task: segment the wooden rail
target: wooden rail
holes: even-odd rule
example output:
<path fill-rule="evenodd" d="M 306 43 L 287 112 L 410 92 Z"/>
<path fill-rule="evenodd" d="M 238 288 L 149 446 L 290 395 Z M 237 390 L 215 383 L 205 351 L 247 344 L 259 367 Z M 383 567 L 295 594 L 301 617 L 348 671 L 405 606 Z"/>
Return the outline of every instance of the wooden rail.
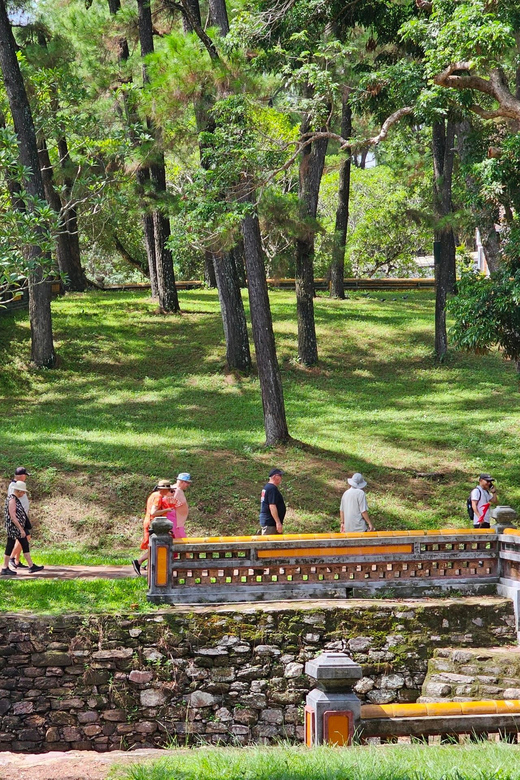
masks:
<path fill-rule="evenodd" d="M 388 290 L 435 289 L 435 278 L 381 278 L 377 279 L 367 278 L 353 278 L 344 279 L 345 290 Z M 295 289 L 295 278 L 267 278 L 268 286 L 281 289 Z M 105 285 L 102 289 L 111 291 L 134 290 L 150 290 L 150 283 L 137 284 Z M 185 280 L 176 282 L 177 289 L 194 289 L 204 287 L 206 283 L 202 280 Z M 316 290 L 329 290 L 329 283 L 326 278 L 314 278 L 314 286 Z"/>
<path fill-rule="evenodd" d="M 384 589 L 400 596 L 416 595 L 438 588 L 493 592 L 499 579 L 498 536 L 492 529 L 472 530 L 443 529 L 430 531 L 399 531 L 353 534 L 306 534 L 271 536 L 189 538 L 172 540 L 167 533 L 152 534 L 151 574 L 149 600 L 158 603 L 212 603 L 302 598 L 366 596 Z"/>
<path fill-rule="evenodd" d="M 16 310 L 29 308 L 29 295 L 27 285 L 13 290 L 5 290 L 0 293 L 0 315 L 10 314 Z M 51 287 L 51 296 L 54 298 L 63 294 L 64 290 L 62 281 L 57 280 L 50 281 Z"/>

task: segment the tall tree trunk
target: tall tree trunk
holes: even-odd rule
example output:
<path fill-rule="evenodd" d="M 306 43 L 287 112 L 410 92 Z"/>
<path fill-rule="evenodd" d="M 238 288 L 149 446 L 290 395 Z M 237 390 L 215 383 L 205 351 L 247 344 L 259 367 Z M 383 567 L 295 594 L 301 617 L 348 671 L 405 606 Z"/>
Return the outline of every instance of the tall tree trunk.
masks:
<path fill-rule="evenodd" d="M 150 172 L 147 166 L 139 166 L 136 175 L 137 189 L 143 211 L 141 219 L 144 241 L 148 264 L 152 299 L 156 300 L 159 296 L 155 250 L 155 236 L 153 215 L 149 213 L 144 198 L 146 191 L 149 187 L 150 179 Z M 124 110 L 128 124 L 131 128 L 140 121 L 135 107 L 131 105 L 126 93 L 123 94 Z M 118 61 L 124 65 L 130 57 L 127 39 L 122 35 L 117 41 L 118 53 Z M 109 12 L 115 16 L 121 9 L 121 0 L 108 0 Z M 139 141 L 135 131 L 130 128 L 130 134 L 134 146 L 138 145 Z"/>
<path fill-rule="evenodd" d="M 226 344 L 226 362 L 229 370 L 236 370 L 247 374 L 251 369 L 251 358 L 246 318 L 240 288 L 240 281 L 237 264 L 236 249 L 212 254 L 215 283 L 218 290 L 223 327 Z M 204 95 L 194 104 L 198 133 L 214 132 L 215 126 L 211 113 L 213 98 Z M 192 32 L 194 23 L 200 25 L 200 12 L 198 0 L 189 0 L 190 15 L 184 17 L 184 24 L 186 31 Z M 199 141 L 199 151 L 201 164 L 203 168 L 207 167 L 204 145 Z"/>
<path fill-rule="evenodd" d="M 216 288 L 217 285 L 215 271 L 212 252 L 206 250 L 204 258 L 204 277 L 205 283 L 208 288 Z"/>
<path fill-rule="evenodd" d="M 241 225 L 244 244 L 244 251 L 247 273 L 252 329 L 262 398 L 266 444 L 270 446 L 286 442 L 290 439 L 286 419 L 281 377 L 276 354 L 276 349 L 261 242 L 260 227 L 256 214 L 245 217 Z"/>
<path fill-rule="evenodd" d="M 229 31 L 229 22 L 225 0 L 209 0 L 209 8 L 211 21 L 212 25 L 218 27 L 222 36 L 225 37 Z"/>
<path fill-rule="evenodd" d="M 336 298 L 345 299 L 344 284 L 344 263 L 349 212 L 350 181 L 351 175 L 351 158 L 350 153 L 341 162 L 339 174 L 338 205 L 336 215 L 332 261 L 330 269 L 330 296 Z M 352 133 L 352 112 L 349 101 L 350 90 L 345 88 L 342 99 L 342 109 L 341 132 L 342 137 L 346 139 L 350 138 Z"/>
<path fill-rule="evenodd" d="M 435 312 L 435 352 L 438 359 L 442 359 L 447 352 L 446 309 L 447 295 L 455 291 L 455 243 L 453 230 L 449 223 L 449 217 L 452 212 L 452 178 L 454 155 L 455 124 L 451 120 L 434 122 L 432 129 L 432 142 L 434 173 L 434 204 L 437 221 L 434 238 L 435 254 L 436 301 Z"/>
<path fill-rule="evenodd" d="M 63 204 L 59 194 L 54 186 L 53 169 L 51 163 L 45 138 L 41 134 L 38 139 L 38 149 L 41 173 L 47 202 L 59 217 L 59 230 L 57 238 L 56 255 L 60 272 L 66 276 L 65 283 L 65 290 L 82 292 L 88 288 L 88 281 L 85 275 L 81 264 L 77 226 L 77 220 L 71 221 L 72 215 L 70 209 L 63 209 Z"/>
<path fill-rule="evenodd" d="M 315 365 L 318 361 L 318 355 L 315 326 L 313 301 L 314 293 L 314 271 L 313 267 L 314 255 L 315 223 L 320 185 L 328 142 L 328 139 L 320 139 L 305 147 L 301 154 L 299 170 L 299 208 L 301 223 L 300 229 L 301 233 L 296 242 L 295 281 L 297 305 L 298 333 L 298 355 L 300 362 L 307 366 Z M 307 119 L 302 126 L 302 134 L 309 131 L 309 123 Z"/>
<path fill-rule="evenodd" d="M 0 0 L 0 66 L 13 120 L 18 146 L 20 163 L 28 169 L 25 186 L 28 195 L 45 202 L 45 193 L 39 165 L 37 142 L 31 111 L 16 53 L 16 45 L 10 24 L 4 0 Z M 51 308 L 51 289 L 49 284 L 43 281 L 43 272 L 41 263 L 45 255 L 39 246 L 32 246 L 27 249 L 27 255 L 34 263 L 33 270 L 29 276 L 29 310 L 31 330 L 31 358 L 38 367 L 54 367 L 56 359 L 53 342 Z M 25 208 L 32 208 L 28 203 Z"/>
<path fill-rule="evenodd" d="M 81 255 L 77 214 L 77 210 L 72 204 L 72 197 L 74 180 L 71 171 L 72 162 L 70 156 L 66 138 L 63 134 L 58 140 L 58 148 L 60 159 L 60 166 L 63 174 L 65 202 L 62 201 L 62 212 L 64 225 L 67 235 L 69 250 L 69 256 L 68 260 L 70 285 L 69 289 L 77 291 L 84 291 L 89 286 L 81 262 Z"/>
<path fill-rule="evenodd" d="M 228 252 L 224 252 L 221 256 L 213 253 L 213 259 L 226 345 L 226 359 L 229 370 L 235 369 L 248 374 L 251 367 L 251 359 L 245 314 L 239 288 L 237 287 L 232 255 Z M 236 306 L 236 298 L 237 290 L 240 297 L 240 306 Z"/>
<path fill-rule="evenodd" d="M 155 236 L 155 256 L 159 297 L 159 305 L 162 311 L 169 312 L 179 312 L 180 308 L 175 280 L 172 255 L 166 244 L 170 234 L 169 217 L 158 207 L 153 214 L 153 221 Z M 139 35 L 142 58 L 154 52 L 152 20 L 150 0 L 137 0 L 138 12 Z M 166 192 L 166 179 L 163 153 L 157 149 L 154 152 L 154 161 L 150 168 L 150 175 L 156 196 L 160 196 Z M 149 120 L 148 124 L 157 146 L 158 138 L 157 130 Z M 143 62 L 143 83 L 148 83 L 147 67 Z"/>

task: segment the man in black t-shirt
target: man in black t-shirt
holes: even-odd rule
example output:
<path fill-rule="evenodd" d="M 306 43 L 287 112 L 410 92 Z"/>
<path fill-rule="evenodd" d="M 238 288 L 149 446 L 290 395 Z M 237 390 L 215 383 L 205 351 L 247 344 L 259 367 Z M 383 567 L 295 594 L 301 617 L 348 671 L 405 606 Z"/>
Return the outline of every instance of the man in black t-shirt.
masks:
<path fill-rule="evenodd" d="M 273 468 L 269 474 L 269 480 L 262 490 L 261 499 L 260 515 L 259 518 L 262 535 L 275 534 L 283 534 L 283 522 L 286 512 L 286 508 L 284 500 L 279 488 L 282 481 L 283 471 L 277 468 Z"/>

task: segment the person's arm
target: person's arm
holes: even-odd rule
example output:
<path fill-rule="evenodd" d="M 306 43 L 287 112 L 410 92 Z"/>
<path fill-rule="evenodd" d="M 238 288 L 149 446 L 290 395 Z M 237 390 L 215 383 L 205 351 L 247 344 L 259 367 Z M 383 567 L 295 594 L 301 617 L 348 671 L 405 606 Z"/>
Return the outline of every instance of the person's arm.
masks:
<path fill-rule="evenodd" d="M 479 517 L 478 506 L 478 501 L 474 499 L 472 499 L 471 502 L 473 510 L 474 516 L 474 518 L 478 518 Z"/>
<path fill-rule="evenodd" d="M 26 535 L 24 528 L 22 527 L 16 516 L 16 500 L 14 496 L 12 496 L 9 502 L 9 512 L 10 518 L 13 523 L 19 530 L 21 533 L 23 539 Z"/>
<path fill-rule="evenodd" d="M 281 535 L 283 528 L 282 524 L 279 518 L 277 506 L 274 504 L 269 504 L 269 508 L 272 516 L 275 521 L 276 530 Z"/>
<path fill-rule="evenodd" d="M 496 504 L 498 500 L 496 488 L 494 486 L 489 492 L 492 494 L 491 503 L 495 503 Z"/>
<path fill-rule="evenodd" d="M 344 533 L 345 522 L 344 517 L 344 513 L 340 508 L 340 533 Z"/>
<path fill-rule="evenodd" d="M 362 511 L 362 516 L 368 526 L 368 531 L 372 532 L 375 531 L 374 527 L 371 521 L 369 516 L 368 511 Z"/>
<path fill-rule="evenodd" d="M 165 516 L 170 510 L 171 512 L 171 508 L 162 509 L 159 504 L 154 504 L 150 512 L 150 517 L 151 519 L 155 519 L 157 517 Z"/>

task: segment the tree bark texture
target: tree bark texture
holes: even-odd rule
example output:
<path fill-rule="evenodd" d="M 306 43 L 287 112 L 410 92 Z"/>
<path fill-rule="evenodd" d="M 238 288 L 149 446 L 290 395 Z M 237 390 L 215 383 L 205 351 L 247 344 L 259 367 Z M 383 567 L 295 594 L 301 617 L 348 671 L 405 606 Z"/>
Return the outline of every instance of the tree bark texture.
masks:
<path fill-rule="evenodd" d="M 455 243 L 453 230 L 449 223 L 449 217 L 452 212 L 452 178 L 454 155 L 455 124 L 451 120 L 434 122 L 432 129 L 432 142 L 434 173 L 434 205 L 437 222 L 434 239 L 436 248 L 435 275 L 436 283 L 435 330 L 435 352 L 438 359 L 442 359 L 447 352 L 446 309 L 447 296 L 455 291 Z"/>
<path fill-rule="evenodd" d="M 49 205 L 59 216 L 59 230 L 57 238 L 56 253 L 57 262 L 60 272 L 66 276 L 65 283 L 65 290 L 83 292 L 88 288 L 88 282 L 81 265 L 78 230 L 74 210 L 74 219 L 70 209 L 64 208 L 59 194 L 54 185 L 53 171 L 45 138 L 41 135 L 38 139 L 38 149 L 42 179 L 46 198 Z"/>
<path fill-rule="evenodd" d="M 289 436 L 286 419 L 281 377 L 276 354 L 276 350 L 261 241 L 260 227 L 256 214 L 244 218 L 241 226 L 244 245 L 244 251 L 248 282 L 248 288 L 252 328 L 262 399 L 266 440 L 268 446 L 288 442 Z"/>
<path fill-rule="evenodd" d="M 307 366 L 315 365 L 318 361 L 318 355 L 313 306 L 314 290 L 314 271 L 313 267 L 314 255 L 315 223 L 320 186 L 327 147 L 328 139 L 320 139 L 305 147 L 301 154 L 299 172 L 300 237 L 296 241 L 295 285 L 296 289 L 298 329 L 298 355 L 300 362 Z M 307 132 L 309 128 L 306 122 L 302 128 L 303 132 Z"/>
<path fill-rule="evenodd" d="M 213 254 L 207 250 L 204 257 L 204 275 L 205 283 L 208 288 L 216 288 L 217 284 L 214 265 L 213 258 Z"/>
<path fill-rule="evenodd" d="M 344 284 L 344 263 L 349 212 L 350 181 L 351 175 L 351 157 L 349 153 L 341 162 L 339 174 L 338 203 L 336 216 L 332 260 L 330 271 L 330 296 L 336 298 L 345 299 Z M 343 138 L 350 138 L 352 133 L 352 112 L 349 101 L 349 92 L 345 90 L 342 101 L 341 134 Z"/>
<path fill-rule="evenodd" d="M 62 135 L 58 140 L 58 149 L 60 160 L 60 165 L 63 177 L 64 187 L 65 203 L 62 202 L 62 211 L 65 229 L 67 233 L 69 252 L 69 270 L 70 290 L 83 291 L 89 286 L 81 262 L 81 255 L 77 214 L 76 208 L 71 205 L 74 181 L 73 172 L 73 167 L 66 138 Z"/>
<path fill-rule="evenodd" d="M 225 0 L 209 0 L 209 7 L 211 24 L 219 28 L 221 34 L 224 38 L 229 32 L 229 23 L 226 4 Z"/>
<path fill-rule="evenodd" d="M 155 244 L 155 261 L 156 265 L 159 305 L 163 312 L 179 312 L 180 308 L 175 280 L 172 255 L 166 244 L 170 234 L 170 225 L 168 216 L 160 209 L 155 209 L 153 213 L 153 220 Z M 141 50 L 141 57 L 145 57 L 154 51 L 152 18 L 150 0 L 137 0 L 139 35 Z M 154 194 L 159 195 L 166 192 L 166 179 L 163 153 L 155 149 L 155 160 L 150 167 L 150 177 L 153 187 Z M 158 138 L 156 129 L 151 121 L 147 123 L 157 144 Z M 149 83 L 146 65 L 143 61 L 143 84 Z"/>
<path fill-rule="evenodd" d="M 149 213 L 144 198 L 145 191 L 149 187 L 150 177 L 149 167 L 139 166 L 136 175 L 137 189 L 143 213 L 141 219 L 145 249 L 147 257 L 152 299 L 156 300 L 159 296 L 155 251 L 155 239 L 153 215 Z M 140 121 L 136 110 L 129 102 L 128 96 L 124 93 L 123 100 L 126 119 L 130 127 Z M 130 56 L 127 38 L 121 37 L 118 43 L 118 61 L 123 64 L 127 62 Z M 109 10 L 113 16 L 121 10 L 121 0 L 108 0 Z M 130 134 L 134 146 L 138 146 L 138 140 L 134 131 L 130 129 Z"/>
<path fill-rule="evenodd" d="M 25 184 L 27 192 L 32 196 L 44 201 L 45 195 L 39 164 L 36 136 L 31 112 L 23 79 L 16 55 L 16 45 L 10 24 L 4 0 L 0 0 L 0 66 L 17 137 L 20 161 L 29 171 Z M 35 270 L 29 275 L 29 309 L 31 332 L 31 356 L 34 363 L 41 367 L 54 367 L 56 359 L 53 342 L 51 308 L 51 286 L 43 280 L 43 271 L 38 261 L 44 257 L 39 246 L 30 246 L 27 251 L 28 256 L 36 262 Z"/>
<path fill-rule="evenodd" d="M 215 282 L 218 290 L 223 326 L 226 344 L 226 361 L 229 370 L 237 370 L 243 373 L 248 373 L 251 369 L 251 358 L 246 318 L 240 288 L 241 287 L 236 249 L 219 253 L 212 253 L 212 261 Z M 213 106 L 213 96 L 203 96 L 194 105 L 198 132 L 214 132 L 215 124 L 211 114 L 211 110 Z M 200 12 L 198 0 L 190 0 L 190 17 L 185 16 L 184 24 L 187 31 L 192 32 L 193 28 L 192 20 L 200 20 Z M 201 166 L 206 167 L 203 145 L 199 141 L 199 150 Z M 240 260 L 243 269 L 243 260 Z M 191 7 L 196 4 L 196 8 Z"/>
<path fill-rule="evenodd" d="M 225 252 L 220 256 L 213 253 L 213 262 L 219 298 L 226 345 L 226 357 L 227 365 L 230 370 L 234 369 L 248 374 L 251 368 L 251 360 L 245 313 L 239 287 L 237 288 L 233 257 L 230 252 Z M 237 302 L 237 291 L 241 303 Z"/>

